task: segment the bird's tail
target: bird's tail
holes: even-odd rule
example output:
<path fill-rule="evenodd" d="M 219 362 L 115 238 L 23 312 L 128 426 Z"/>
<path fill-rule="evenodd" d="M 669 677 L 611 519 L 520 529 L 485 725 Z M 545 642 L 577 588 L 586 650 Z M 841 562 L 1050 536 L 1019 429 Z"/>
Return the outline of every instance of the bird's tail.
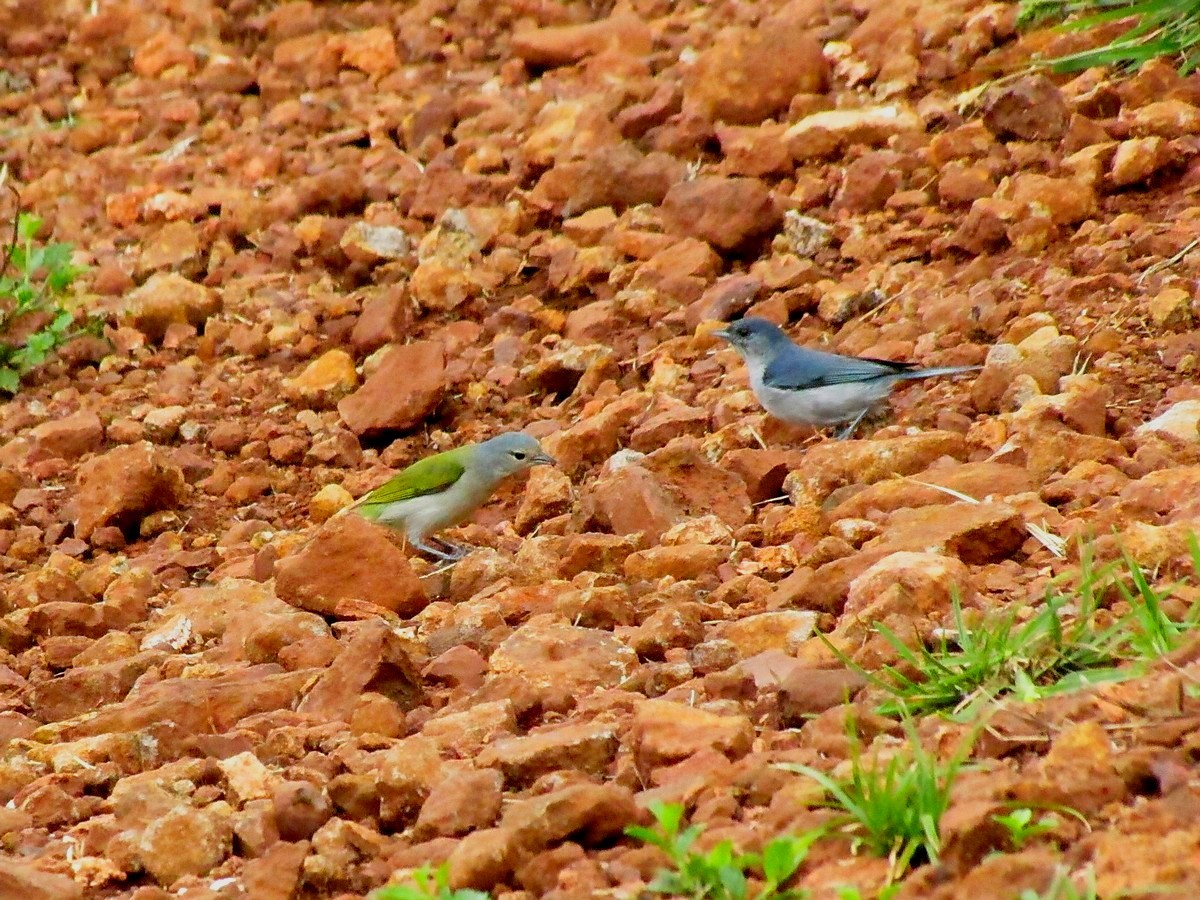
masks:
<path fill-rule="evenodd" d="M 961 374 L 981 370 L 983 365 L 972 365 L 968 366 L 961 366 L 939 367 L 909 370 L 898 374 L 899 378 L 905 380 L 915 380 L 938 376 Z"/>

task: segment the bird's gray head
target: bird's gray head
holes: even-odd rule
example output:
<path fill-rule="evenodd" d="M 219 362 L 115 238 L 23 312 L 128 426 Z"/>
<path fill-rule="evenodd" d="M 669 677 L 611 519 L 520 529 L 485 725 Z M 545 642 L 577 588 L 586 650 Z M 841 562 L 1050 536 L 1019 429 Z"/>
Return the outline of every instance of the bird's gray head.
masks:
<path fill-rule="evenodd" d="M 791 343 L 786 334 L 777 326 L 766 319 L 755 317 L 746 317 L 731 323 L 725 328 L 711 333 L 726 340 L 746 359 L 766 362 L 773 358 L 778 349 Z"/>
<path fill-rule="evenodd" d="M 531 436 L 522 432 L 507 432 L 477 444 L 474 463 L 481 466 L 494 475 L 497 480 L 538 465 L 556 465 L 556 460 L 545 452 L 537 440 Z"/>

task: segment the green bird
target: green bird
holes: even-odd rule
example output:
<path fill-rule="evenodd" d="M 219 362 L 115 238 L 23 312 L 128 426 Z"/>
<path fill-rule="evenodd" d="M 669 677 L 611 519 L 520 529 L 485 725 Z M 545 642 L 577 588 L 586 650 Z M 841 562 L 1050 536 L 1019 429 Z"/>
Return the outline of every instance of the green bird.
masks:
<path fill-rule="evenodd" d="M 557 465 L 556 460 L 544 452 L 537 439 L 521 432 L 508 432 L 479 443 L 456 448 L 419 460 L 361 498 L 351 508 L 367 519 L 405 533 L 412 546 L 433 556 L 450 561 L 461 559 L 470 549 L 430 536 L 435 532 L 462 522 L 486 502 L 504 478 L 538 465 Z M 442 550 L 427 542 L 435 540 Z"/>

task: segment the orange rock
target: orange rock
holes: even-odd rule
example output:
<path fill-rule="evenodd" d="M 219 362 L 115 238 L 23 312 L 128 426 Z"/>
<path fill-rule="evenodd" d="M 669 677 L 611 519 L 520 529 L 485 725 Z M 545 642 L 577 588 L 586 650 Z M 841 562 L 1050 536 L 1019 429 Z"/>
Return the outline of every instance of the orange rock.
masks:
<path fill-rule="evenodd" d="M 626 12 L 613 14 L 607 18 L 580 24 L 558 25 L 519 31 L 512 35 L 510 43 L 511 52 L 531 65 L 551 67 L 570 64 L 590 56 L 609 50 L 640 56 L 650 52 L 652 44 L 651 29 L 636 15 Z"/>
<path fill-rule="evenodd" d="M 491 673 L 516 675 L 539 687 L 552 687 L 578 696 L 593 688 L 614 686 L 631 673 L 637 662 L 635 653 L 608 632 L 560 624 L 553 616 L 536 616 L 516 631 L 497 648 L 488 662 Z"/>
<path fill-rule="evenodd" d="M 277 841 L 270 846 L 257 858 L 247 859 L 241 874 L 241 880 L 248 895 L 265 900 L 290 900 L 295 894 L 300 880 L 303 862 L 311 847 L 307 841 L 291 842 Z"/>
<path fill-rule="evenodd" d="M 411 306 L 401 291 L 393 287 L 381 289 L 380 293 L 370 296 L 364 303 L 351 334 L 351 342 L 355 349 L 363 353 L 370 353 L 389 343 L 401 343 L 411 324 L 412 313 Z"/>
<path fill-rule="evenodd" d="M 394 346 L 388 351 L 375 371 L 358 390 L 338 403 L 338 411 L 349 428 L 358 435 L 407 430 L 422 422 L 441 402 L 445 389 L 443 348 L 439 342 L 424 341 Z"/>
<path fill-rule="evenodd" d="M 967 566 L 957 559 L 936 553 L 907 551 L 894 553 L 879 560 L 850 583 L 844 614 L 870 622 L 883 616 L 868 614 L 869 609 L 889 595 L 896 594 L 895 610 L 918 615 L 938 615 L 949 612 L 952 600 L 956 598 L 965 605 L 971 605 L 975 593 Z"/>
<path fill-rule="evenodd" d="M 782 16 L 767 19 L 756 29 L 735 26 L 723 29 L 685 72 L 685 109 L 691 109 L 711 120 L 737 124 L 754 125 L 785 110 L 795 94 L 823 93 L 828 76 L 828 66 L 823 56 L 820 42 L 801 24 Z"/>
<path fill-rule="evenodd" d="M 85 541 L 99 526 L 114 525 L 123 529 L 133 527 L 146 515 L 154 511 L 172 509 L 184 499 L 185 481 L 182 471 L 151 445 L 145 441 L 117 448 L 90 460 L 80 467 L 77 479 L 76 515 L 74 525 L 76 535 Z"/>
<path fill-rule="evenodd" d="M 60 677 L 39 682 L 31 692 L 30 703 L 38 717 L 47 722 L 63 721 L 124 699 L 139 677 L 163 661 L 167 655 L 159 651 L 147 651 L 126 659 L 90 666 L 79 666 L 69 669 Z"/>
<path fill-rule="evenodd" d="M 440 782 L 433 787 L 422 806 L 413 830 L 414 839 L 423 840 L 438 836 L 457 836 L 492 826 L 500 816 L 503 780 L 498 772 L 491 768 L 470 769 L 466 768 L 459 771 L 448 770 Z"/>
<path fill-rule="evenodd" d="M 307 781 L 278 781 L 271 792 L 271 801 L 277 829 L 280 837 L 286 841 L 306 840 L 331 818 L 333 811 L 329 798 L 320 788 Z"/>
<path fill-rule="evenodd" d="M 782 496 L 784 479 L 790 470 L 798 466 L 803 455 L 798 451 L 739 449 L 725 454 L 721 460 L 721 465 L 737 474 L 745 483 L 751 502 L 755 503 Z"/>
<path fill-rule="evenodd" d="M 298 711 L 329 719 L 349 721 L 358 698 L 363 692 L 371 691 L 385 695 L 406 711 L 419 704 L 423 698 L 420 674 L 408 651 L 408 644 L 383 621 L 376 619 L 355 623 L 341 653 L 321 675 L 297 707 Z"/>
<path fill-rule="evenodd" d="M 884 534 L 864 545 L 863 551 L 876 552 L 885 550 L 891 553 L 907 550 L 943 552 L 957 557 L 967 564 L 982 564 L 1007 558 L 1019 548 L 1028 536 L 1021 514 L 1011 506 L 1001 503 L 959 503 L 898 511 L 891 516 Z"/>
<path fill-rule="evenodd" d="M 425 736 L 414 736 L 398 741 L 382 753 L 378 765 L 378 777 L 380 802 L 380 821 L 389 827 L 400 829 L 411 823 L 416 817 L 423 803 L 442 776 L 443 766 L 437 743 Z"/>
<path fill-rule="evenodd" d="M 203 876 L 217 866 L 232 849 L 232 829 L 228 814 L 222 814 L 210 807 L 199 809 L 181 803 L 150 823 L 143 833 L 138 844 L 142 865 L 163 887 L 169 887 L 188 875 Z"/>
<path fill-rule="evenodd" d="M 519 731 L 513 700 L 507 699 L 476 702 L 466 708 L 436 715 L 428 720 L 421 729 L 422 736 L 433 740 L 441 752 L 461 758 L 475 757 L 485 745 Z"/>
<path fill-rule="evenodd" d="M 722 623 L 715 629 L 714 635 L 735 645 L 742 658 L 747 658 L 769 650 L 780 650 L 793 653 L 811 635 L 817 623 L 817 614 L 811 611 L 781 610 L 755 614 L 733 621 Z"/>
<path fill-rule="evenodd" d="M 526 847 L 536 851 L 571 837 L 585 847 L 594 846 L 622 833 L 626 826 L 635 822 L 638 816 L 632 793 L 626 788 L 612 783 L 601 785 L 585 783 L 568 786 L 544 795 L 513 802 L 506 808 L 501 821 L 501 828 L 513 832 Z"/>
<path fill-rule="evenodd" d="M 108 705 L 74 719 L 44 726 L 35 733 L 35 740 L 59 741 L 117 732 L 132 732 L 169 721 L 184 734 L 209 734 L 227 731 L 243 718 L 256 713 L 291 707 L 300 693 L 311 681 L 314 673 L 310 671 L 284 672 L 277 665 L 261 665 L 235 670 L 208 678 L 170 678 L 140 687 L 123 702 Z"/>
<path fill-rule="evenodd" d="M 703 750 L 717 750 L 732 759 L 740 758 L 749 752 L 753 738 L 753 727 L 747 717 L 718 715 L 690 705 L 663 700 L 649 700 L 639 705 L 635 711 L 631 740 L 639 771 L 646 775 L 652 769 L 684 759 Z"/>
<path fill-rule="evenodd" d="M 353 513 L 347 513 L 325 522 L 311 540 L 296 553 L 276 562 L 276 589 L 281 599 L 295 606 L 328 615 L 334 613 L 340 600 L 364 601 L 406 617 L 414 615 L 427 606 L 428 600 L 420 581 L 413 572 L 404 553 L 391 541 L 384 530 Z"/>
<path fill-rule="evenodd" d="M 446 861 L 451 887 L 455 889 L 471 888 L 488 891 L 498 884 L 506 881 L 520 863 L 529 856 L 523 837 L 512 829 L 498 827 L 481 829 L 471 832 L 457 842 Z"/>
<path fill-rule="evenodd" d="M 156 273 L 128 295 L 124 308 L 124 314 L 131 324 L 151 339 L 161 339 L 172 323 L 188 323 L 199 326 L 220 309 L 222 304 L 219 293 L 175 273 Z"/>
<path fill-rule="evenodd" d="M 49 458 L 75 459 L 101 447 L 104 437 L 104 427 L 99 417 L 94 411 L 86 410 L 68 416 L 43 423 L 32 430 L 33 446 L 28 457 L 31 462 Z"/>
<path fill-rule="evenodd" d="M 525 736 L 497 740 L 486 747 L 476 760 L 478 766 L 500 770 L 509 784 L 519 788 L 530 784 L 543 775 L 562 769 L 571 769 L 595 775 L 603 775 L 615 756 L 619 742 L 616 727 L 603 721 L 552 726 L 537 730 Z"/>
<path fill-rule="evenodd" d="M 998 138 L 1016 138 L 1027 141 L 1056 140 L 1065 132 L 1070 111 L 1059 89 L 1049 78 L 1039 73 L 993 87 L 985 96 L 982 121 Z"/>
<path fill-rule="evenodd" d="M 68 876 L 43 871 L 32 865 L 9 859 L 0 868 L 0 896 L 24 900 L 83 900 L 83 889 Z"/>
<path fill-rule="evenodd" d="M 672 232 L 706 241 L 719 251 L 732 252 L 745 248 L 755 240 L 776 229 L 782 221 L 782 214 L 776 205 L 769 189 L 758 178 L 703 176 L 693 180 L 678 182 L 668 191 L 662 202 L 662 213 L 665 225 Z"/>
<path fill-rule="evenodd" d="M 626 577 L 632 581 L 652 581 L 669 576 L 678 581 L 698 579 L 706 575 L 716 578 L 718 566 L 729 559 L 729 547 L 701 544 L 682 544 L 684 545 L 656 547 L 630 554 L 626 559 L 624 569 Z"/>

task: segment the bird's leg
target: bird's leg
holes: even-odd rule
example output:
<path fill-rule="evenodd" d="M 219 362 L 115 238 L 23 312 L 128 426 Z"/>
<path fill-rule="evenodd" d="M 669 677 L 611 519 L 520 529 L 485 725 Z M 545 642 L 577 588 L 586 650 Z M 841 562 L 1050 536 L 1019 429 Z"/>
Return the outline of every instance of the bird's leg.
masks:
<path fill-rule="evenodd" d="M 475 549 L 473 546 L 467 545 L 456 544 L 438 536 L 430 536 L 426 539 L 434 541 L 449 553 L 453 555 L 455 559 L 462 559 Z"/>
<path fill-rule="evenodd" d="M 836 438 L 838 440 L 845 440 L 851 437 L 868 412 L 871 407 L 866 407 L 861 411 L 848 427 L 839 433 Z"/>
<path fill-rule="evenodd" d="M 458 546 L 437 538 L 430 537 L 426 539 L 436 541 L 447 549 L 440 549 L 422 541 L 413 541 L 412 546 L 429 555 L 446 561 L 455 562 L 461 560 L 469 552 L 468 548 Z"/>

